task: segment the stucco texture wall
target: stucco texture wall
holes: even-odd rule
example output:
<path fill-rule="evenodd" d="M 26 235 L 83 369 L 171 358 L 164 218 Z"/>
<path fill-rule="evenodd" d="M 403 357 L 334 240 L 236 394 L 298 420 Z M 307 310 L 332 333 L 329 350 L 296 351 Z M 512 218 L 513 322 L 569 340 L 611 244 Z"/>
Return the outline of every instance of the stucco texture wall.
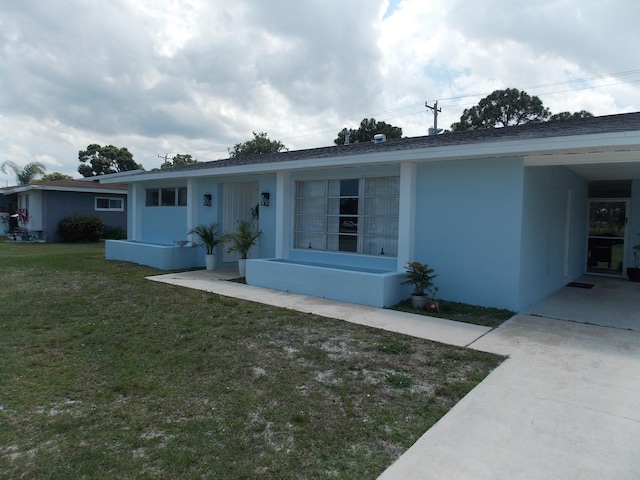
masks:
<path fill-rule="evenodd" d="M 519 309 L 527 307 L 584 273 L 586 252 L 587 193 L 588 182 L 564 167 L 527 167 L 525 171 L 522 242 Z"/>
<path fill-rule="evenodd" d="M 517 158 L 454 161 L 419 165 L 417 175 L 415 260 L 431 265 L 437 272 L 436 284 L 440 290 L 439 295 L 443 299 L 487 306 L 515 309 L 519 306 L 519 292 L 518 288 L 522 223 L 522 199 L 524 168 L 521 160 Z"/>

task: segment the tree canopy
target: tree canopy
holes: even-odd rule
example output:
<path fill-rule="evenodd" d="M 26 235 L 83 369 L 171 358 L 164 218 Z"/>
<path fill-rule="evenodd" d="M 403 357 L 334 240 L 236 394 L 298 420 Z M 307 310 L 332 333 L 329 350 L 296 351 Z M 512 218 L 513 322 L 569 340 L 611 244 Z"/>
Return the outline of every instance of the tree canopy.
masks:
<path fill-rule="evenodd" d="M 457 131 L 472 130 L 504 126 L 517 125 L 534 122 L 542 122 L 548 119 L 551 114 L 548 109 L 544 107 L 539 97 L 529 95 L 525 92 L 514 88 L 509 88 L 504 90 L 496 90 L 486 97 L 480 100 L 477 106 L 464 110 L 459 122 L 452 124 L 450 129 Z"/>
<path fill-rule="evenodd" d="M 451 124 L 451 131 L 457 131 L 472 130 L 542 122 L 556 120 L 593 117 L 591 113 L 584 110 L 575 113 L 563 112 L 552 115 L 548 108 L 544 107 L 539 97 L 529 95 L 525 92 L 514 88 L 509 88 L 504 90 L 496 90 L 486 97 L 480 100 L 477 106 L 464 110 L 459 122 Z"/>
<path fill-rule="evenodd" d="M 138 164 L 134 161 L 133 156 L 125 147 L 120 148 L 110 145 L 102 147 L 96 144 L 91 144 L 84 150 L 79 151 L 79 160 L 81 164 L 78 168 L 78 172 L 85 177 L 89 177 L 102 175 L 139 169 L 143 169 L 142 165 Z"/>
<path fill-rule="evenodd" d="M 386 123 L 382 121 L 378 122 L 373 118 L 368 119 L 364 118 L 361 122 L 359 127 L 357 130 L 344 128 L 338 133 L 338 137 L 333 141 L 337 145 L 344 145 L 346 133 L 350 133 L 349 139 L 350 143 L 373 141 L 375 134 L 384 134 L 388 139 L 401 138 L 402 136 L 402 129 Z"/>
<path fill-rule="evenodd" d="M 574 119 L 594 117 L 592 113 L 584 110 L 580 110 L 582 111 L 572 113 L 567 111 L 554 114 L 549 117 L 549 121 L 561 120 Z"/>
<path fill-rule="evenodd" d="M 32 162 L 27 164 L 23 167 L 21 167 L 13 161 L 8 160 L 3 162 L 0 168 L 6 175 L 8 168 L 15 174 L 17 183 L 20 185 L 26 185 L 31 183 L 39 177 L 45 174 L 46 168 L 41 162 Z"/>
<path fill-rule="evenodd" d="M 45 174 L 43 177 L 38 180 L 34 181 L 34 183 L 39 183 L 51 181 L 65 180 L 69 180 L 74 178 L 73 177 L 69 175 L 58 172 L 54 172 L 49 174 Z"/>
<path fill-rule="evenodd" d="M 254 138 L 253 139 L 240 143 L 235 144 L 233 148 L 230 152 L 230 157 L 246 156 L 249 155 L 270 153 L 279 152 L 283 150 L 288 150 L 284 144 L 276 140 L 270 140 L 267 133 L 263 132 L 257 133 L 253 131 Z"/>
<path fill-rule="evenodd" d="M 162 169 L 166 169 L 179 166 L 193 164 L 198 162 L 198 160 L 193 158 L 190 154 L 177 154 L 170 160 L 166 159 L 163 163 L 160 168 Z"/>

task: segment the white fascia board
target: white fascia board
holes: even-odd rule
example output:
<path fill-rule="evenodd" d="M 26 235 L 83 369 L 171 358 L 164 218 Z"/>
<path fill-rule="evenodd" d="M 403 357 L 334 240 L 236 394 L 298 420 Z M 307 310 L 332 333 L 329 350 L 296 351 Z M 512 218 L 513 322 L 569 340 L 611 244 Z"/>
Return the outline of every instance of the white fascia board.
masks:
<path fill-rule="evenodd" d="M 116 189 L 98 189 L 87 187 L 70 187 L 54 186 L 32 185 L 27 185 L 25 186 L 19 186 L 5 192 L 5 194 L 16 193 L 20 193 L 30 191 L 56 191 L 69 192 L 105 194 L 115 194 L 126 195 L 128 190 Z"/>
<path fill-rule="evenodd" d="M 218 176 L 229 176 L 243 174 L 273 173 L 280 171 L 289 171 L 408 162 L 432 162 L 478 158 L 517 156 L 531 156 L 541 158 L 548 155 L 563 154 L 563 161 L 568 153 L 587 153 L 591 152 L 625 150 L 634 151 L 640 149 L 640 131 L 596 134 L 486 142 L 411 149 L 401 149 L 393 151 L 369 152 L 360 154 L 315 158 L 278 162 L 232 166 L 137 175 L 136 178 L 121 178 L 117 181 L 102 183 L 132 183 L 162 180 Z"/>
<path fill-rule="evenodd" d="M 46 187 L 41 190 L 50 191 L 54 191 L 73 192 L 84 193 L 107 194 L 112 194 L 127 195 L 127 190 L 117 189 L 100 189 L 82 188 Z"/>

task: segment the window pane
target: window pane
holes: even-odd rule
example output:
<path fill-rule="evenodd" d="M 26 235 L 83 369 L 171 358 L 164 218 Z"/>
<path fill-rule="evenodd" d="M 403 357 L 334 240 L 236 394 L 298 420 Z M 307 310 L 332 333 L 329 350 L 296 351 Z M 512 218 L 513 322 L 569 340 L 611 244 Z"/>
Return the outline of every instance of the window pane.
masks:
<path fill-rule="evenodd" d="M 162 188 L 161 191 L 161 206 L 176 206 L 176 188 Z"/>
<path fill-rule="evenodd" d="M 178 189 L 178 206 L 186 206 L 187 204 L 187 188 L 185 187 L 181 187 L 179 188 Z"/>
<path fill-rule="evenodd" d="M 324 215 L 326 208 L 326 198 L 297 198 L 296 201 L 296 212 L 303 214 L 317 214 Z"/>
<path fill-rule="evenodd" d="M 103 198 L 96 198 L 96 208 L 99 209 L 108 209 L 110 208 L 109 199 Z"/>
<path fill-rule="evenodd" d="M 368 235 L 374 234 L 377 235 L 393 235 L 397 236 L 398 232 L 398 217 L 365 217 L 363 220 L 363 234 Z"/>
<path fill-rule="evenodd" d="M 317 215 L 295 215 L 295 221 L 294 230 L 297 232 L 318 232 L 323 233 L 325 228 L 324 221 L 325 216 Z"/>
<path fill-rule="evenodd" d="M 320 250 L 326 250 L 325 237 L 324 233 L 316 234 L 297 232 L 294 237 L 294 243 L 296 248 L 308 248 Z"/>
<path fill-rule="evenodd" d="M 108 204 L 108 208 L 110 209 L 119 210 L 123 209 L 122 199 L 109 199 Z"/>
<path fill-rule="evenodd" d="M 338 233 L 340 230 L 341 217 L 337 216 L 331 216 L 327 217 L 327 231 L 331 233 Z"/>
<path fill-rule="evenodd" d="M 376 215 L 397 216 L 399 211 L 399 197 L 369 197 L 365 199 L 365 209 L 364 211 L 365 215 Z"/>
<path fill-rule="evenodd" d="M 296 191 L 295 193 L 296 197 L 325 197 L 325 181 L 304 181 L 302 182 L 296 182 Z"/>
<path fill-rule="evenodd" d="M 376 178 L 366 179 L 365 184 L 365 196 L 399 196 L 399 177 L 383 177 L 381 178 Z"/>
<path fill-rule="evenodd" d="M 340 198 L 340 214 L 344 214 L 357 215 L 358 213 L 358 198 Z"/>
<path fill-rule="evenodd" d="M 158 206 L 159 204 L 159 189 L 147 189 L 146 192 L 146 206 Z"/>
<path fill-rule="evenodd" d="M 358 196 L 359 179 L 348 179 L 346 180 L 340 180 L 340 196 Z"/>

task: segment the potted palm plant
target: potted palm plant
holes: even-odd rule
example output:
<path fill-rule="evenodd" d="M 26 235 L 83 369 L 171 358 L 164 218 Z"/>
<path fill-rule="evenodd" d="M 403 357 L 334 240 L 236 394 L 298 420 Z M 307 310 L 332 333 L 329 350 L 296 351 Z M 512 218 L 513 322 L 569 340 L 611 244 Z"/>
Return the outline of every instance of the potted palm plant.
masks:
<path fill-rule="evenodd" d="M 205 258 L 206 270 L 214 270 L 216 265 L 214 253 L 214 249 L 220 244 L 222 243 L 222 239 L 218 234 L 217 230 L 218 228 L 218 224 L 200 224 L 190 230 L 186 235 L 196 235 L 199 237 L 200 241 L 192 243 L 194 247 L 201 246 L 205 249 L 206 253 Z"/>
<path fill-rule="evenodd" d="M 258 238 L 262 235 L 262 232 L 252 220 L 240 220 L 237 225 L 236 231 L 223 235 L 223 243 L 229 244 L 228 253 L 237 253 L 240 257 L 238 261 L 239 273 L 242 278 L 246 275 L 246 260 L 250 250 L 257 242 Z"/>
<path fill-rule="evenodd" d="M 405 280 L 402 284 L 408 284 L 413 285 L 414 289 L 411 296 L 412 307 L 415 309 L 425 309 L 430 298 L 433 304 L 438 304 L 435 300 L 435 296 L 438 290 L 434 283 L 434 279 L 437 275 L 434 274 L 434 269 L 425 264 L 416 261 L 408 262 L 406 267 Z"/>

